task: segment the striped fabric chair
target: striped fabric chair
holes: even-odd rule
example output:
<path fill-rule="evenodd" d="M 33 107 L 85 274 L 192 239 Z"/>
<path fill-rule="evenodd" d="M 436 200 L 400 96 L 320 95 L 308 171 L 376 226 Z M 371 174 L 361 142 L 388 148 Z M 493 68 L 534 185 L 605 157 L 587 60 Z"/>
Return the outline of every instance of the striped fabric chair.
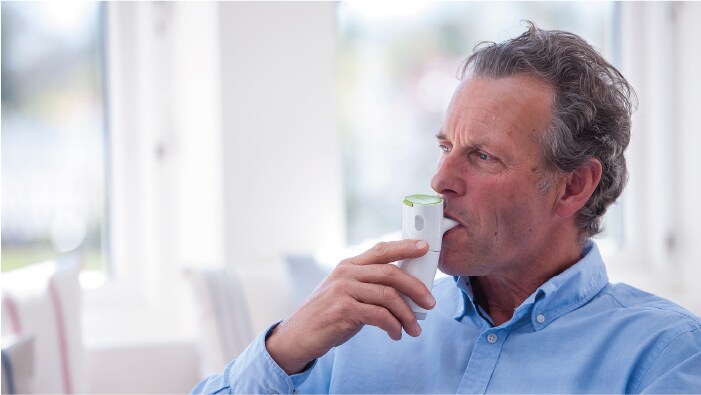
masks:
<path fill-rule="evenodd" d="M 34 347 L 33 336 L 27 335 L 17 336 L 9 335 L 3 337 L 2 346 L 2 394 L 24 394 L 34 392 L 32 387 L 34 371 Z"/>
<path fill-rule="evenodd" d="M 193 286 L 197 315 L 196 319 L 199 325 L 198 347 L 200 358 L 200 375 L 204 377 L 214 374 L 220 374 L 226 364 L 237 357 L 259 333 L 272 324 L 287 317 L 313 290 L 327 274 L 311 256 L 291 255 L 277 262 L 269 262 L 259 265 L 241 265 L 234 270 L 216 269 L 190 269 L 185 272 Z"/>
<path fill-rule="evenodd" d="M 37 264 L 3 274 L 2 281 L 3 393 L 61 393 L 66 394 L 85 392 L 83 372 L 83 350 L 80 319 L 81 313 L 80 288 L 78 280 L 80 261 L 75 255 L 56 260 Z"/>
<path fill-rule="evenodd" d="M 202 377 L 222 372 L 223 366 L 242 352 L 255 335 L 251 321 L 251 316 L 248 303 L 238 276 L 231 274 L 219 269 L 206 269 L 204 270 L 189 270 L 185 273 L 191 279 L 197 304 L 198 315 L 197 319 L 200 327 L 200 334 L 198 338 L 198 346 L 201 359 L 200 368 Z"/>

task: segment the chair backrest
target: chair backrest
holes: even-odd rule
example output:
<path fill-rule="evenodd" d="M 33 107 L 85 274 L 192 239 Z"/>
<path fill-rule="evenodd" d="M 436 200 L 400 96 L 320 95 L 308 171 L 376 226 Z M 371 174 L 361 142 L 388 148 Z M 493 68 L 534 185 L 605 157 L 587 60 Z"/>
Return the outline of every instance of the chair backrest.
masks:
<path fill-rule="evenodd" d="M 9 335 L 3 338 L 2 345 L 2 394 L 18 394 L 33 393 L 34 363 L 34 342 L 33 336 L 29 335 L 13 336 L 15 335 Z"/>
<path fill-rule="evenodd" d="M 27 373 L 31 369 L 30 387 L 35 393 L 77 393 L 84 392 L 83 358 L 84 354 L 81 332 L 81 291 L 78 279 L 80 268 L 80 259 L 76 256 L 68 256 L 60 259 L 36 264 L 2 274 L 2 302 L 3 306 L 2 329 L 3 338 L 14 336 L 26 339 L 30 337 L 32 346 L 17 344 L 13 350 L 8 349 L 5 354 L 11 366 L 16 368 L 11 372 L 15 376 L 14 385 L 23 382 L 16 376 L 21 372 Z M 23 353 L 32 353 L 32 361 L 28 363 Z"/>
<path fill-rule="evenodd" d="M 251 322 L 251 316 L 248 303 L 238 276 L 228 273 L 222 269 L 207 269 L 205 270 L 190 270 L 186 272 L 192 283 L 196 300 L 196 306 L 200 331 L 198 338 L 198 347 L 201 359 L 200 371 L 203 376 L 219 373 L 226 364 L 238 356 L 254 338 L 255 334 Z"/>

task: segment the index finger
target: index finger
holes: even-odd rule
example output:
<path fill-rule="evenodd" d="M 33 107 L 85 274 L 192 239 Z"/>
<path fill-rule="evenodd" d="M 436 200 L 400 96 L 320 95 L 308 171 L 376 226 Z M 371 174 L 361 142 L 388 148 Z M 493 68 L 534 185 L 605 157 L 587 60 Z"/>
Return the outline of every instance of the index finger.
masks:
<path fill-rule="evenodd" d="M 415 240 L 408 239 L 404 240 L 378 243 L 370 249 L 355 257 L 345 260 L 349 263 L 357 265 L 386 264 L 408 258 L 415 258 L 425 255 L 428 250 L 428 246 L 426 242 L 422 240 Z"/>

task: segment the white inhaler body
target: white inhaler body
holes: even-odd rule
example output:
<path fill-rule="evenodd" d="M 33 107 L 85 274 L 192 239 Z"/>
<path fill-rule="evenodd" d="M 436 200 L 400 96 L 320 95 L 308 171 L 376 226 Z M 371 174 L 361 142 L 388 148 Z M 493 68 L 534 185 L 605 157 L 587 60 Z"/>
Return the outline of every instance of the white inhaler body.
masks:
<path fill-rule="evenodd" d="M 434 279 L 436 275 L 442 242 L 443 234 L 459 223 L 443 216 L 444 201 L 440 196 L 426 195 L 411 195 L 405 197 L 403 203 L 403 216 L 402 239 L 413 239 L 426 241 L 430 250 L 422 257 L 406 259 L 399 262 L 398 267 L 422 281 L 429 291 L 432 290 Z M 427 311 L 416 304 L 410 299 L 403 295 L 404 300 L 415 314 L 418 320 L 425 319 Z"/>

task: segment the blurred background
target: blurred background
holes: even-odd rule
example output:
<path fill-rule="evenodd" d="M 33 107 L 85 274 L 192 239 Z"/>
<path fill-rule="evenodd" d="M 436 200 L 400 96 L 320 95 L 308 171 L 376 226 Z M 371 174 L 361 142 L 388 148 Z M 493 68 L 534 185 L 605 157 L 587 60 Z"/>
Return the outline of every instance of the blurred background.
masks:
<path fill-rule="evenodd" d="M 480 41 L 502 41 L 525 31 L 523 20 L 531 20 L 540 28 L 567 30 L 582 36 L 623 72 L 637 90 L 639 101 L 628 158 L 631 178 L 625 193 L 605 216 L 606 231 L 597 238 L 613 281 L 627 282 L 670 299 L 701 315 L 701 255 L 699 158 L 694 152 L 701 143 L 695 113 L 701 100 L 701 35 L 701 4 L 682 2 L 348 2 L 1 2 L 2 117 L 2 309 L 3 393 L 172 393 L 189 391 L 202 376 L 220 371 L 258 333 L 290 313 L 338 261 L 384 239 L 400 238 L 402 196 L 431 192 L 429 183 L 439 154 L 434 137 L 455 86 L 458 66 Z"/>

